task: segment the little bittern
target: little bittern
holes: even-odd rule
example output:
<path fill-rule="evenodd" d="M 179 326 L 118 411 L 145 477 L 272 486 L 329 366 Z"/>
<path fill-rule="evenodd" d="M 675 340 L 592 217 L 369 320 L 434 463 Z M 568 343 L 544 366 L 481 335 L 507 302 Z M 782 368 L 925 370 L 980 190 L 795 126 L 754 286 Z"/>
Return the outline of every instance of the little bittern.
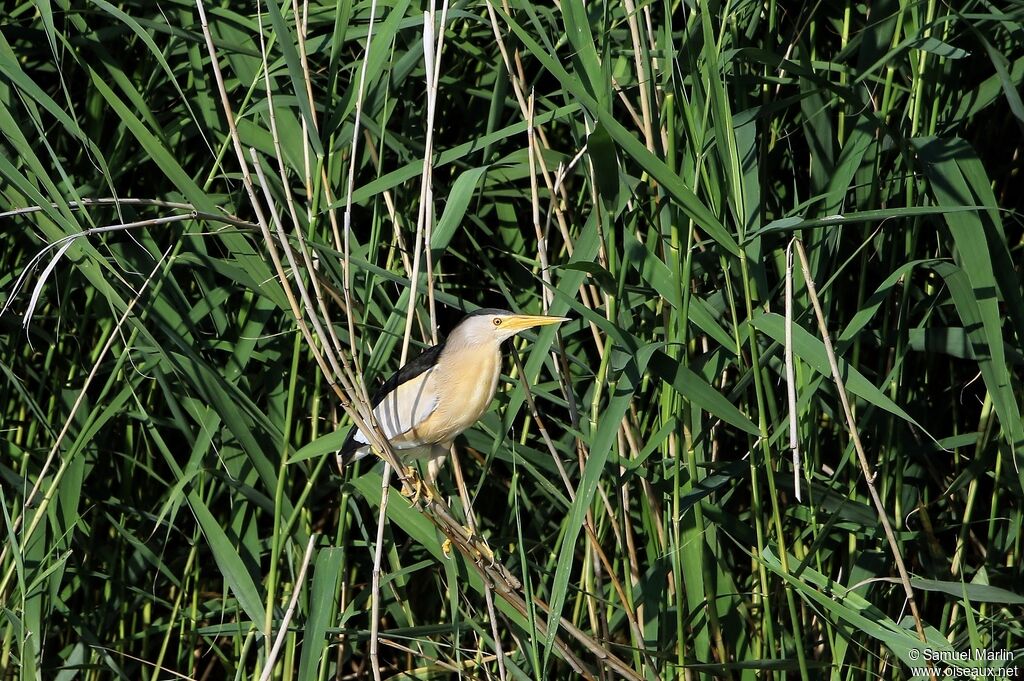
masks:
<path fill-rule="evenodd" d="M 501 342 L 528 328 L 559 323 L 568 319 L 560 317 L 522 315 L 498 309 L 480 309 L 463 318 L 444 341 L 426 350 L 402 367 L 380 387 L 372 399 L 373 413 L 383 433 L 402 459 L 428 458 L 427 481 L 433 482 L 454 439 L 479 419 L 488 408 L 495 394 L 501 370 Z M 339 464 L 343 466 L 370 453 L 370 438 L 353 426 L 339 455 Z"/>

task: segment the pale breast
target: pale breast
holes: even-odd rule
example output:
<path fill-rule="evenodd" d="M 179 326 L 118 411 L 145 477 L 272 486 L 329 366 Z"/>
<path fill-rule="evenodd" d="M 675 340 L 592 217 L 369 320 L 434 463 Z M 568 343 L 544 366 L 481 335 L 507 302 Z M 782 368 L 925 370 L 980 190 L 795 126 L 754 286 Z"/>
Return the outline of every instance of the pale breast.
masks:
<path fill-rule="evenodd" d="M 500 354 L 494 346 L 477 348 L 460 348 L 451 356 L 442 358 L 430 377 L 432 387 L 441 395 L 433 412 L 412 430 L 413 438 L 419 442 L 448 443 L 479 419 L 488 408 L 494 396 L 500 372 Z"/>

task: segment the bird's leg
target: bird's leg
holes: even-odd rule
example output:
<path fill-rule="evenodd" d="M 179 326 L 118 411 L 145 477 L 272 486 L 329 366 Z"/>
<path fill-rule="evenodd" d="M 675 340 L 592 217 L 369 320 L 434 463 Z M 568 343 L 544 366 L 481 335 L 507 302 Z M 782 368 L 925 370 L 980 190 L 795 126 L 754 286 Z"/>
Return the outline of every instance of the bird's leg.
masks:
<path fill-rule="evenodd" d="M 416 492 L 416 485 L 410 484 L 409 480 L 413 475 L 414 471 L 412 466 L 407 466 L 401 471 L 405 474 L 401 476 L 401 496 L 407 499 L 412 499 Z"/>
<path fill-rule="evenodd" d="M 428 482 L 421 479 L 416 476 L 416 470 L 414 466 L 410 465 L 405 468 L 406 478 L 403 482 L 402 494 L 408 499 L 413 506 L 419 505 L 422 500 L 426 500 L 427 505 L 435 500 L 436 496 L 432 487 Z M 415 478 L 415 484 L 409 484 L 408 478 Z"/>
<path fill-rule="evenodd" d="M 474 560 L 478 562 L 486 558 L 492 566 L 495 561 L 495 556 L 484 538 L 478 534 L 469 526 L 463 525 L 462 528 L 468 537 L 467 544 L 472 551 Z M 452 540 L 449 536 L 442 544 L 441 548 L 446 558 L 450 557 L 452 546 Z"/>
<path fill-rule="evenodd" d="M 403 495 L 410 499 L 412 505 L 418 505 L 422 499 L 428 505 L 442 498 L 436 487 L 436 482 L 441 466 L 450 447 L 450 444 L 431 445 L 427 448 L 420 448 L 420 452 L 410 455 L 417 459 L 425 456 L 427 461 L 423 477 L 417 479 L 415 484 L 411 485 L 407 483 L 403 486 Z M 408 477 L 413 477 L 416 470 L 413 465 L 408 465 L 405 470 Z"/>
<path fill-rule="evenodd" d="M 435 484 L 439 473 L 451 448 L 451 441 L 434 446 L 427 464 L 425 484 L 430 488 Z M 494 555 L 484 539 L 469 526 L 463 524 L 462 528 L 468 539 L 467 545 L 471 550 L 475 561 L 479 561 L 485 558 L 493 564 L 495 560 Z M 450 556 L 452 541 L 449 536 L 442 544 L 442 551 L 446 557 Z"/>
<path fill-rule="evenodd" d="M 474 545 L 474 552 L 476 560 L 480 560 L 486 558 L 492 566 L 496 560 L 493 552 L 490 548 L 485 538 L 478 534 L 471 528 L 467 526 L 463 526 L 469 535 Z"/>
<path fill-rule="evenodd" d="M 425 473 L 424 482 L 429 498 L 442 498 L 440 493 L 437 489 L 436 485 L 439 473 L 451 446 L 450 442 L 433 446 L 425 467 Z"/>

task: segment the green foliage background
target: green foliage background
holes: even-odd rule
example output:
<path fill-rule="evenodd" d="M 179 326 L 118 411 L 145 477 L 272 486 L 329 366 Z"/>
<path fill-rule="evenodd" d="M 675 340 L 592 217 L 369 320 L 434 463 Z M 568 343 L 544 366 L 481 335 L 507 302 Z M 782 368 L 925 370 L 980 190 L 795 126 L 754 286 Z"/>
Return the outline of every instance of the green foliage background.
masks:
<path fill-rule="evenodd" d="M 260 160 L 275 213 L 315 245 L 320 278 L 335 291 L 344 288 L 339 242 L 350 163 L 355 162 L 350 256 L 355 339 L 337 298 L 329 301 L 338 334 L 373 385 L 397 367 L 410 291 L 416 291 L 413 345 L 430 337 L 429 288 L 442 333 L 478 304 L 572 316 L 562 329 L 516 340 L 524 372 L 508 367 L 495 407 L 457 445 L 481 534 L 528 590 L 646 678 L 910 678 L 914 650 L 1022 647 L 1022 338 L 1021 249 L 1024 9 L 1018 2 L 663 2 L 457 3 L 446 11 L 433 132 L 433 202 L 420 203 L 428 124 L 423 10 L 417 3 L 311 2 L 299 4 L 211 3 L 205 8 L 242 145 Z M 0 679 L 258 679 L 293 592 L 299 600 L 272 678 L 321 679 L 370 675 L 368 599 L 381 469 L 367 460 L 338 478 L 329 463 L 347 420 L 304 342 L 253 221 L 195 4 L 42 0 L 0 6 L 0 212 L 0 287 L 7 306 L 0 320 L 0 484 L 5 542 L 0 562 Z M 537 620 L 501 611 L 492 627 L 479 579 L 464 558 L 443 559 L 434 527 L 398 496 L 387 511 L 380 659 L 385 676 L 543 679 L 576 677 Z M 783 355 L 786 248 L 793 236 L 803 239 L 878 488 L 910 571 L 929 643 L 920 643 L 850 439 L 799 265 L 794 272 L 797 428 L 803 456 L 801 502 L 794 495 Z M 420 207 L 432 215 L 431 276 L 409 282 Z M 574 489 L 567 491 L 525 401 L 525 378 Z M 129 230 L 97 231 L 31 264 L 45 245 L 86 229 L 139 222 Z M 571 643 L 590 675 L 611 677 L 597 654 Z M 460 518 L 464 511 L 449 472 L 440 481 Z M 311 536 L 316 550 L 304 579 L 296 579 Z"/>

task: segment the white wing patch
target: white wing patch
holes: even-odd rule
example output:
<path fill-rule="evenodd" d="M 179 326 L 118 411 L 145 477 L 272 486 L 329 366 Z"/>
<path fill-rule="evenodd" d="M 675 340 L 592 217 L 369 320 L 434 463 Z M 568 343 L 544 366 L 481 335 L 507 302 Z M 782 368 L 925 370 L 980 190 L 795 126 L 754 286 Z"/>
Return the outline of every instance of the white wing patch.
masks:
<path fill-rule="evenodd" d="M 437 408 L 437 392 L 431 379 L 434 369 L 431 369 L 402 384 L 383 399 L 374 410 L 374 414 L 383 432 L 397 449 L 413 448 L 421 444 L 414 441 L 406 442 L 393 442 L 397 437 L 412 430 L 424 422 Z M 369 440 L 363 432 L 359 430 L 354 437 L 355 441 L 368 444 Z"/>

